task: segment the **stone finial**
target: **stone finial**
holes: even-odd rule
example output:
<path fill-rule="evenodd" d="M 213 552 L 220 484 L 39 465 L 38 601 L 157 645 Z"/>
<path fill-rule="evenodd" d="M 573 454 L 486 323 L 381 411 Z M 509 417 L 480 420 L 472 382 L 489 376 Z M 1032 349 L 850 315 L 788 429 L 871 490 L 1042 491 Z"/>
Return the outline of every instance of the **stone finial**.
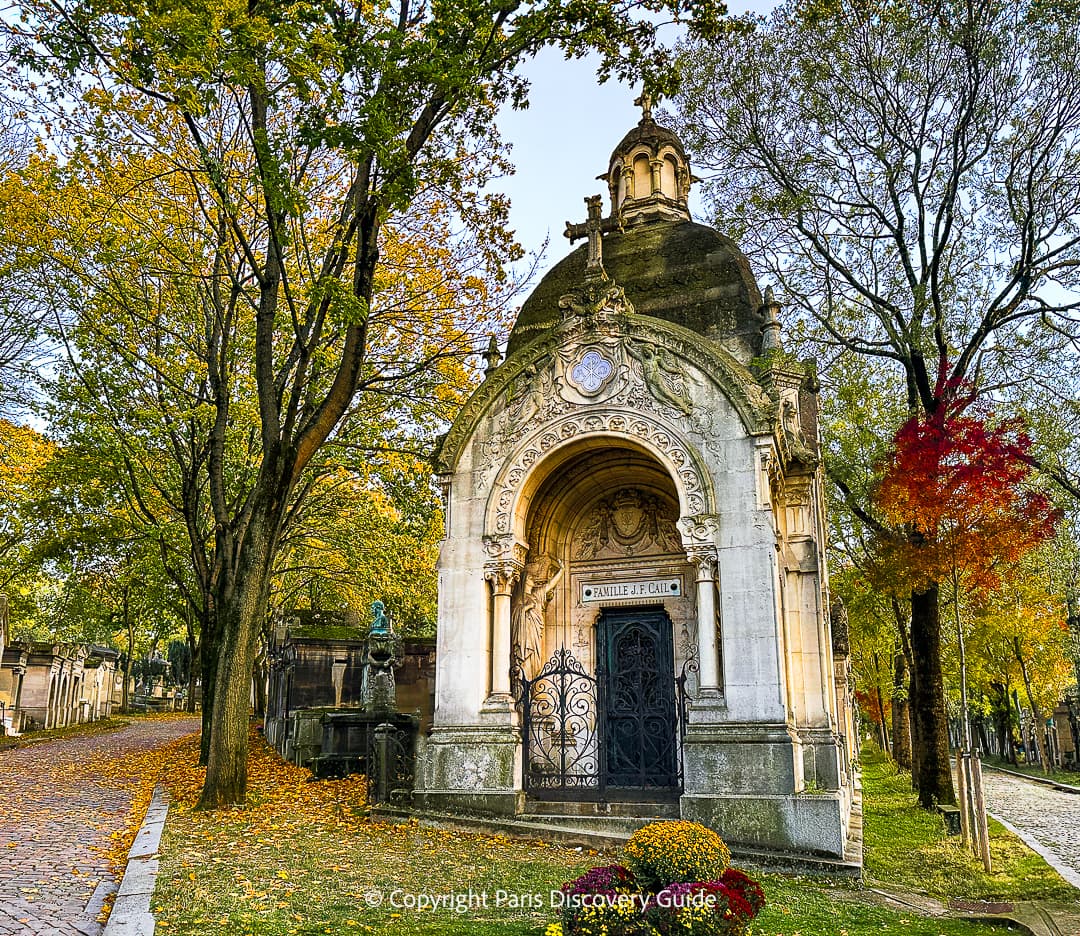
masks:
<path fill-rule="evenodd" d="M 491 334 L 487 348 L 481 355 L 485 363 L 484 375 L 488 378 L 497 368 L 502 360 L 502 355 L 499 349 L 495 336 Z"/>
<path fill-rule="evenodd" d="M 652 109 L 654 102 L 651 94 L 643 89 L 641 96 L 635 99 L 633 103 L 641 108 L 642 114 L 642 123 L 653 121 L 652 113 Z"/>
<path fill-rule="evenodd" d="M 762 342 L 762 353 L 765 354 L 771 351 L 782 351 L 783 347 L 780 334 L 782 326 L 779 320 L 780 304 L 776 301 L 772 287 L 766 287 L 762 311 L 766 320 L 761 327 L 763 337 Z"/>

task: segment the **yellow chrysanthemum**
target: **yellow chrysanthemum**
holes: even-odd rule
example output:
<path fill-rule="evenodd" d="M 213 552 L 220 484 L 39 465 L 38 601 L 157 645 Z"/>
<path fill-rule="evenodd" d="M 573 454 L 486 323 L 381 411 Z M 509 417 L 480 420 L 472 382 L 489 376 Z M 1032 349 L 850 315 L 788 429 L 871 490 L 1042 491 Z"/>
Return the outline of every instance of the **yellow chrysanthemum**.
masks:
<path fill-rule="evenodd" d="M 730 866 L 730 851 L 717 833 L 699 824 L 685 821 L 666 821 L 649 824 L 636 831 L 624 848 L 624 860 L 641 884 L 651 889 L 661 888 L 673 883 L 715 880 Z"/>

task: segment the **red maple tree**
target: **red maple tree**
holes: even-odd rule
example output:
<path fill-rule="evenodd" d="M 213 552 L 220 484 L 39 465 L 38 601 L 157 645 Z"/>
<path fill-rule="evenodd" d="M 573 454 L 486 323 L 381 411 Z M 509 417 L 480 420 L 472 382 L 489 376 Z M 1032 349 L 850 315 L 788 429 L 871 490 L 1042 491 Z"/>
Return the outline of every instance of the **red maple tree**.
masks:
<path fill-rule="evenodd" d="M 958 576 L 970 588 L 989 591 L 999 583 L 1002 569 L 1018 560 L 1053 533 L 1059 514 L 1044 494 L 1028 485 L 1033 469 L 1029 453 L 1032 442 L 1019 420 L 996 420 L 988 404 L 979 400 L 969 386 L 962 384 L 944 388 L 941 405 L 931 414 L 912 416 L 896 433 L 892 454 L 884 466 L 876 497 L 878 509 L 892 529 L 879 539 L 879 558 L 894 578 L 899 577 L 909 587 L 918 588 Z"/>

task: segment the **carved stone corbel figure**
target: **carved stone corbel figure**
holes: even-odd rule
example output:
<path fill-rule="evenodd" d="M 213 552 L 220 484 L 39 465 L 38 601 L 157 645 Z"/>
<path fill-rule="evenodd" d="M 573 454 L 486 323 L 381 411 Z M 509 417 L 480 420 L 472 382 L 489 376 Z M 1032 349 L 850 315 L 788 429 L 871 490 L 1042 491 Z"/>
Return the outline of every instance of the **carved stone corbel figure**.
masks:
<path fill-rule="evenodd" d="M 515 655 L 520 661 L 522 671 L 526 679 L 533 680 L 543 667 L 543 641 L 546 617 L 546 609 L 563 575 L 562 565 L 551 557 L 543 556 L 525 565 L 521 602 L 513 615 L 512 640 Z"/>

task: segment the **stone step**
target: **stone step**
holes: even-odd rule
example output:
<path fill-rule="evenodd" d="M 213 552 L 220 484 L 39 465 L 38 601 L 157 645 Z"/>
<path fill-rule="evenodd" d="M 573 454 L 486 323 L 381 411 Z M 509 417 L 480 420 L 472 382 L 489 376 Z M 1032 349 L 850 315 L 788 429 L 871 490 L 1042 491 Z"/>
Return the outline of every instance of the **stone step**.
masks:
<path fill-rule="evenodd" d="M 658 821 L 658 817 L 648 816 L 589 815 L 573 816 L 533 813 L 523 813 L 516 820 L 539 825 L 568 833 L 587 834 L 594 833 L 601 836 L 627 838 L 639 828 L 652 822 Z"/>
<path fill-rule="evenodd" d="M 383 806 L 376 806 L 370 811 L 373 819 L 395 822 L 415 820 L 421 825 L 479 833 L 537 839 L 553 843 L 613 851 L 622 847 L 635 829 L 652 821 L 655 817 L 574 817 L 528 814 L 511 818 L 475 817 Z M 817 874 L 862 877 L 861 861 L 850 856 L 840 859 L 811 855 L 781 854 L 728 842 L 734 860 L 741 867 L 801 874 Z"/>
<path fill-rule="evenodd" d="M 478 817 L 405 809 L 379 805 L 371 809 L 372 818 L 385 821 L 402 821 L 415 820 L 421 825 L 492 835 L 502 835 L 539 840 L 571 846 L 579 846 L 600 849 L 616 849 L 625 844 L 631 833 L 618 831 L 605 832 L 597 828 L 584 828 L 574 825 L 557 823 L 553 817 L 531 818 L 527 820 L 522 815 L 512 818 Z M 564 819 L 563 823 L 572 823 L 574 820 Z"/>
<path fill-rule="evenodd" d="M 532 815 L 556 817 L 586 817 L 590 816 L 615 817 L 648 817 L 652 819 L 677 819 L 680 815 L 678 802 L 624 802 L 618 801 L 596 802 L 548 801 L 528 799 L 525 810 Z"/>

